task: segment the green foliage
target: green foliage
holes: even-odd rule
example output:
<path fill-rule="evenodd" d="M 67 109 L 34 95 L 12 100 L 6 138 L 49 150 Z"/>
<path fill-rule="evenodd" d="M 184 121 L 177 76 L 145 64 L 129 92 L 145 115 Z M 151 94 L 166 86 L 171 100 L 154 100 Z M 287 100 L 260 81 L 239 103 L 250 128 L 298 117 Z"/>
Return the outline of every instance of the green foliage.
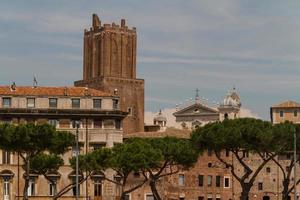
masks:
<path fill-rule="evenodd" d="M 56 131 L 54 127 L 50 125 L 46 124 L 40 125 L 29 124 L 21 125 L 16 126 L 8 124 L 2 124 L 0 127 L 0 148 L 3 149 L 14 152 L 25 153 L 30 156 L 30 154 L 37 154 L 43 151 L 49 151 L 53 153 L 60 154 L 66 152 L 69 146 L 75 143 L 75 138 L 73 134 L 66 132 L 62 132 Z"/>
<path fill-rule="evenodd" d="M 166 137 L 162 138 L 155 138 L 149 139 L 150 145 L 151 143 L 152 148 L 158 150 L 162 156 L 160 157 L 161 159 L 158 166 L 155 167 L 160 168 L 161 168 L 164 162 L 168 162 L 173 165 L 179 165 L 185 167 L 185 168 L 192 167 L 197 160 L 198 158 L 198 153 L 192 144 L 189 140 L 182 139 L 174 137 Z"/>
<path fill-rule="evenodd" d="M 58 155 L 54 154 L 50 154 L 40 153 L 30 160 L 30 171 L 34 173 L 44 175 L 50 172 L 57 172 L 58 170 L 64 163 L 63 159 Z"/>
<path fill-rule="evenodd" d="M 111 149 L 103 148 L 97 150 L 87 153 L 89 154 L 83 155 L 79 155 L 78 160 L 79 166 L 79 170 L 82 171 L 87 171 L 91 173 L 95 171 L 98 172 L 100 172 L 110 167 L 112 155 L 112 153 Z M 70 160 L 70 163 L 73 169 L 75 170 L 76 166 L 76 157 L 72 157 Z"/>
<path fill-rule="evenodd" d="M 240 149 L 250 151 L 272 151 L 277 149 L 274 142 L 272 124 L 268 122 L 257 119 L 247 118 L 239 118 L 241 119 L 229 120 L 225 120 L 222 122 L 217 122 L 209 124 L 205 126 L 194 131 L 192 135 L 192 141 L 196 144 L 198 148 L 202 150 L 207 149 L 211 149 L 216 151 L 220 151 L 226 149 L 230 150 L 235 151 Z"/>
<path fill-rule="evenodd" d="M 152 148 L 152 147 L 147 140 L 139 138 L 132 138 L 128 140 L 123 144 L 119 144 L 114 146 L 112 150 L 112 154 L 111 165 L 113 169 L 125 176 L 127 176 L 129 173 L 139 171 L 143 169 L 152 168 L 158 165 L 158 162 L 162 160 L 161 152 L 156 149 Z"/>

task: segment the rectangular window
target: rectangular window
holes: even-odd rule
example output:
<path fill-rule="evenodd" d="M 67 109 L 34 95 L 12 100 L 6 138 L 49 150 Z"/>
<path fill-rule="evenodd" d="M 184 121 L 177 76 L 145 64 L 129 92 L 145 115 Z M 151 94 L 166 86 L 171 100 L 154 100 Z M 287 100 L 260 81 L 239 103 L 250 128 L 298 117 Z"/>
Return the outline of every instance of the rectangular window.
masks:
<path fill-rule="evenodd" d="M 207 177 L 207 185 L 208 187 L 212 186 L 212 177 L 213 176 L 209 175 Z"/>
<path fill-rule="evenodd" d="M 201 187 L 205 186 L 204 185 L 204 176 L 203 175 L 199 175 L 198 178 L 198 185 Z"/>
<path fill-rule="evenodd" d="M 178 181 L 179 186 L 184 186 L 185 184 L 185 179 L 184 174 L 179 174 L 179 180 L 178 178 L 179 183 Z"/>
<path fill-rule="evenodd" d="M 73 196 L 76 196 L 76 185 L 74 185 L 72 189 Z M 78 187 L 78 195 L 80 195 L 80 184 Z M 75 180 L 74 179 L 74 181 L 75 181 Z"/>
<path fill-rule="evenodd" d="M 119 130 L 121 129 L 121 120 L 116 120 L 115 123 L 115 128 Z"/>
<path fill-rule="evenodd" d="M 94 151 L 95 150 L 96 150 L 106 147 L 106 144 L 104 143 L 97 143 L 92 145 Z"/>
<path fill-rule="evenodd" d="M 102 128 L 102 120 L 100 119 L 94 119 L 94 128 Z"/>
<path fill-rule="evenodd" d="M 298 115 L 298 114 L 297 110 L 294 110 L 294 117 L 297 117 Z"/>
<path fill-rule="evenodd" d="M 49 119 L 48 122 L 48 124 L 54 126 L 52 127 L 58 128 L 58 120 L 54 119 Z"/>
<path fill-rule="evenodd" d="M 56 184 L 54 184 L 50 183 L 49 186 L 49 196 L 54 196 L 56 191 Z"/>
<path fill-rule="evenodd" d="M 72 108 L 80 108 L 80 99 L 78 98 L 74 99 L 72 99 Z"/>
<path fill-rule="evenodd" d="M 269 167 L 267 167 L 266 170 L 267 173 L 270 173 L 271 172 L 271 168 Z"/>
<path fill-rule="evenodd" d="M 130 195 L 128 194 L 125 195 L 125 200 L 130 200 Z"/>
<path fill-rule="evenodd" d="M 11 106 L 11 98 L 7 97 L 3 97 L 5 98 L 2 98 L 2 104 L 3 108 L 10 108 Z"/>
<path fill-rule="evenodd" d="M 72 128 L 75 128 L 73 129 L 77 128 L 76 129 L 82 127 L 81 126 L 81 121 L 79 120 L 72 120 L 71 123 Z"/>
<path fill-rule="evenodd" d="M 9 178 L 5 178 L 5 176 L 3 180 L 4 182 L 3 189 L 4 199 L 9 199 L 10 195 L 10 183 Z"/>
<path fill-rule="evenodd" d="M 260 182 L 258 184 L 258 190 L 263 190 L 263 184 L 264 183 Z"/>
<path fill-rule="evenodd" d="M 199 196 L 198 199 L 199 200 L 204 200 L 204 197 L 203 196 Z"/>
<path fill-rule="evenodd" d="M 93 99 L 93 108 L 96 109 L 101 109 L 101 99 Z"/>
<path fill-rule="evenodd" d="M 35 98 L 27 98 L 27 108 L 35 108 Z"/>
<path fill-rule="evenodd" d="M 114 129 L 115 127 L 115 121 L 113 120 L 111 120 L 107 119 L 109 120 L 104 120 L 103 123 L 103 127 L 106 129 Z"/>
<path fill-rule="evenodd" d="M 216 176 L 216 187 L 221 187 L 221 176 Z"/>
<path fill-rule="evenodd" d="M 34 196 L 35 194 L 35 180 L 34 179 L 30 179 L 29 182 L 28 191 L 27 189 L 28 196 Z"/>
<path fill-rule="evenodd" d="M 49 98 L 49 108 L 57 108 L 57 98 Z"/>
<path fill-rule="evenodd" d="M 94 196 L 97 197 L 101 197 L 102 195 L 102 183 L 101 179 L 96 179 L 94 182 Z"/>
<path fill-rule="evenodd" d="M 113 109 L 118 109 L 119 107 L 119 100 L 117 99 L 113 99 Z"/>
<path fill-rule="evenodd" d="M 284 115 L 284 111 L 281 110 L 280 113 L 280 117 L 283 117 Z"/>
<path fill-rule="evenodd" d="M 224 177 L 224 188 L 229 188 L 230 186 L 230 177 Z"/>
<path fill-rule="evenodd" d="M 147 193 L 146 198 L 145 200 L 154 200 L 154 196 L 152 194 L 148 194 Z"/>
<path fill-rule="evenodd" d="M 184 197 L 180 197 L 179 200 L 185 200 L 185 198 Z"/>
<path fill-rule="evenodd" d="M 2 150 L 2 164 L 11 164 L 11 160 L 10 157 L 11 153 L 8 151 Z"/>

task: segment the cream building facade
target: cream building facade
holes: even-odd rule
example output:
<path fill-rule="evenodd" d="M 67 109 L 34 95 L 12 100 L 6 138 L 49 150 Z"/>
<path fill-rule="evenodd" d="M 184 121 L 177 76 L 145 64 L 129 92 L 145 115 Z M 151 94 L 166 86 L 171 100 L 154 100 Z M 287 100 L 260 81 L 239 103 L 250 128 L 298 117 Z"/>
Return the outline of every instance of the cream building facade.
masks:
<path fill-rule="evenodd" d="M 123 134 L 122 121 L 128 113 L 120 111 L 119 104 L 119 96 L 92 89 L 83 87 L 61 87 L 17 86 L 14 84 L 10 86 L 0 86 L 0 123 L 22 124 L 31 123 L 39 124 L 48 123 L 54 126 L 59 130 L 73 132 L 75 135 L 76 129 L 73 123 L 78 122 L 80 125 L 78 130 L 79 132 L 80 154 L 84 154 L 95 149 L 103 147 L 111 148 L 114 144 L 123 142 Z M 23 192 L 24 183 L 22 163 L 20 157 L 16 154 L 2 150 L 0 154 L 0 199 L 7 200 L 15 200 L 22 196 Z M 53 185 L 42 176 L 31 174 L 28 192 L 31 199 L 50 199 L 54 194 L 55 190 L 59 191 L 66 186 L 74 181 L 74 173 L 69 165 L 69 158 L 75 155 L 76 149 L 73 148 L 63 156 L 65 164 L 58 172 L 50 175 L 55 179 L 57 184 Z M 82 199 L 91 199 L 100 200 L 104 199 L 110 200 L 115 199 L 117 187 L 111 183 L 103 181 L 99 175 L 95 174 L 84 183 L 80 185 L 80 195 Z M 75 194 L 75 187 L 64 195 L 64 199 L 70 198 L 73 199 Z M 113 172 L 108 170 L 107 175 L 113 178 Z"/>

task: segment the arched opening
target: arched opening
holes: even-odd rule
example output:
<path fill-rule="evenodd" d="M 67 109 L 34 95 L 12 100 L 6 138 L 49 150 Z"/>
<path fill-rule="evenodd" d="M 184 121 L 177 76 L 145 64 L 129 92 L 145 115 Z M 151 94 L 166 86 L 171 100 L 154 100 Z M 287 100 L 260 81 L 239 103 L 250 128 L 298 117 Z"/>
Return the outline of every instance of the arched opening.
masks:
<path fill-rule="evenodd" d="M 224 115 L 224 119 L 228 119 L 228 113 L 225 113 Z"/>
<path fill-rule="evenodd" d="M 268 196 L 263 196 L 263 200 L 270 200 L 270 197 Z"/>

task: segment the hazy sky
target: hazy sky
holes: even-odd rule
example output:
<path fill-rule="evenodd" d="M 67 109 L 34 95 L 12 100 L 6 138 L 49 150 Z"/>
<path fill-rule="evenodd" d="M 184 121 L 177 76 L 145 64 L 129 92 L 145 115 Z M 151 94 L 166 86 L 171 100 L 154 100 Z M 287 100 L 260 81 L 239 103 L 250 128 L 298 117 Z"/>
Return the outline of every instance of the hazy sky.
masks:
<path fill-rule="evenodd" d="M 156 111 L 161 108 L 174 108 L 177 103 L 184 102 L 195 95 L 195 89 L 199 87 L 200 95 L 212 101 L 221 101 L 229 89 L 235 85 L 241 97 L 243 105 L 251 110 L 262 118 L 269 119 L 269 107 L 274 104 L 287 99 L 300 101 L 300 38 L 300 1 L 277 0 L 152 0 L 25 0 L 1 1 L 0 12 L 0 85 L 6 85 L 15 80 L 19 85 L 31 85 L 35 73 L 40 85 L 72 85 L 74 80 L 82 79 L 82 42 L 83 29 L 91 27 L 91 14 L 96 12 L 104 23 L 120 22 L 120 18 L 126 18 L 128 25 L 137 27 L 138 35 L 138 77 L 146 79 L 146 111 Z"/>

